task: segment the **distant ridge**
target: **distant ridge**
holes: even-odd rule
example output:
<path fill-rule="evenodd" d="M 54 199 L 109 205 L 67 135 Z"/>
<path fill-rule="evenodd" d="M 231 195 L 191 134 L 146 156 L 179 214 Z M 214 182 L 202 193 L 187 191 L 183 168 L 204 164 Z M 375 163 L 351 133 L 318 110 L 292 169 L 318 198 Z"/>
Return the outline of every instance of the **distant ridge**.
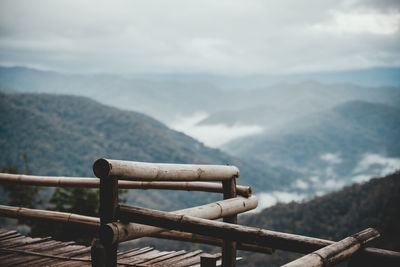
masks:
<path fill-rule="evenodd" d="M 225 149 L 235 155 L 262 160 L 271 164 L 288 166 L 305 174 L 311 179 L 317 177 L 322 183 L 330 179 L 340 183 L 349 184 L 354 176 L 358 175 L 357 168 L 366 175 L 376 175 L 377 171 L 373 169 L 373 163 L 369 163 L 364 166 L 358 165 L 370 155 L 383 158 L 380 164 L 385 165 L 384 158 L 391 158 L 396 159 L 400 158 L 400 144 L 397 139 L 400 134 L 400 108 L 384 104 L 361 101 L 349 101 L 324 112 L 316 113 L 293 121 L 286 128 L 254 137 L 236 140 L 226 145 Z M 303 180 L 313 186 L 315 181 Z M 334 157 L 333 161 L 326 157 Z"/>
<path fill-rule="evenodd" d="M 193 83 L 201 82 L 213 84 L 221 88 L 241 89 L 250 87 L 254 88 L 271 85 L 284 82 L 295 83 L 301 82 L 309 80 L 313 80 L 325 83 L 349 83 L 364 86 L 400 86 L 400 67 L 376 67 L 370 68 L 350 70 L 334 71 L 317 72 L 301 73 L 269 75 L 268 74 L 238 75 L 233 76 L 202 73 L 144 73 L 122 74 L 120 76 L 136 79 L 160 81 L 173 81 Z M 10 66 L 0 66 L 0 74 L 3 70 L 22 71 L 26 70 L 57 73 L 55 71 L 39 70 L 32 68 L 20 66 L 8 67 Z"/>

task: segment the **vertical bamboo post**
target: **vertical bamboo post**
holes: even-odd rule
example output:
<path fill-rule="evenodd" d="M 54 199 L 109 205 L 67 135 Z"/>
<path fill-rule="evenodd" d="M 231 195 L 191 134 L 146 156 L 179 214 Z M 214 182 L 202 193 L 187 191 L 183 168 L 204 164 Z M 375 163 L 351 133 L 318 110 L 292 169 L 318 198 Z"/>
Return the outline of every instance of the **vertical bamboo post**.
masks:
<path fill-rule="evenodd" d="M 118 204 L 118 181 L 117 177 L 101 177 L 100 180 L 100 220 L 101 226 L 116 221 L 116 212 Z M 106 264 L 107 267 L 117 267 L 117 244 L 113 244 L 104 242 L 104 240 L 101 240 L 104 247 Z"/>
<path fill-rule="evenodd" d="M 234 241 L 227 240 L 223 240 L 222 251 L 222 266 L 225 267 L 232 267 L 236 266 L 236 252 L 237 243 Z M 237 194 L 236 193 L 236 177 L 231 178 L 233 179 L 222 181 L 223 191 L 223 197 L 224 199 L 235 198 Z M 223 218 L 223 222 L 232 223 L 237 224 L 237 215 L 231 215 L 233 216 L 228 216 Z"/>
<path fill-rule="evenodd" d="M 113 176 L 109 176 L 101 167 L 103 162 L 99 160 L 94 163 L 93 168 L 95 174 L 100 180 L 100 206 L 99 210 L 100 220 L 100 230 L 105 225 L 109 223 L 115 222 L 117 219 L 116 213 L 118 204 L 118 181 L 117 177 Z M 103 257 L 101 257 L 95 253 L 91 254 L 97 258 L 102 258 L 100 259 L 92 259 L 92 265 L 97 267 L 96 263 L 103 262 L 100 266 L 113 267 L 117 267 L 117 244 L 113 244 L 101 238 L 100 234 L 100 243 L 91 249 L 94 251 L 102 245 L 102 249 L 97 251 L 104 251 Z"/>
<path fill-rule="evenodd" d="M 92 240 L 91 251 L 91 257 L 92 267 L 106 267 L 105 262 L 106 262 L 105 257 L 105 252 L 104 247 L 101 243 L 99 239 L 95 238 Z"/>
<path fill-rule="evenodd" d="M 93 168 L 93 172 L 100 180 L 99 190 L 100 192 L 100 206 L 99 210 L 100 220 L 100 231 L 106 224 L 118 221 L 117 220 L 118 194 L 118 180 L 117 176 L 108 174 L 111 167 L 107 161 L 103 159 L 100 159 L 94 162 Z M 103 239 L 101 234 L 100 237 L 100 242 L 103 247 L 104 255 L 105 267 L 117 267 L 117 244 L 113 244 L 107 240 Z"/>

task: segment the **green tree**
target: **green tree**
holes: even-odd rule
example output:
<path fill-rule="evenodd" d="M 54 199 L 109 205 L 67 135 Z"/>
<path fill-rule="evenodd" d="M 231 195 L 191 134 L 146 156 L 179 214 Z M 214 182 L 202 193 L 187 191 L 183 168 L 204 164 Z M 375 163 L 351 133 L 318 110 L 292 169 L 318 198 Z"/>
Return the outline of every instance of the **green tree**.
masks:
<path fill-rule="evenodd" d="M 5 194 L 4 198 L 1 199 L 3 203 L 7 203 L 7 205 L 21 207 L 30 208 L 34 208 L 41 204 L 42 200 L 39 193 L 41 188 L 37 186 L 33 186 L 18 184 L 6 183 L 1 185 L 2 188 Z M 0 223 L 1 227 L 14 227 L 17 225 L 33 225 L 35 222 L 29 219 L 21 219 L 13 220 L 5 218 L 1 218 Z M 14 166 L 5 166 L 1 169 L 1 173 L 20 174 L 19 170 Z M 29 231 L 29 228 L 25 228 L 22 232 Z"/>
<path fill-rule="evenodd" d="M 50 210 L 54 210 L 58 211 L 75 213 L 83 215 L 92 216 L 98 216 L 99 202 L 99 189 L 75 188 L 56 188 L 49 201 L 50 205 Z"/>
<path fill-rule="evenodd" d="M 49 210 L 72 213 L 89 216 L 98 217 L 99 203 L 99 189 L 75 188 L 56 188 L 53 193 L 49 201 Z M 31 234 L 34 235 L 49 235 L 58 240 L 64 241 L 73 240 L 80 244 L 89 245 L 91 241 L 97 234 L 97 230 L 84 226 L 79 225 L 54 222 L 42 222 L 40 223 L 36 223 L 32 225 Z"/>
<path fill-rule="evenodd" d="M 48 209 L 58 211 L 78 214 L 95 217 L 99 217 L 99 189 L 75 188 L 56 188 L 53 193 L 49 201 L 49 205 Z M 81 244 L 89 245 L 92 239 L 97 235 L 97 231 L 94 229 L 73 224 L 68 224 L 49 222 L 42 222 L 39 224 L 33 224 L 31 233 L 34 235 L 50 235 L 56 239 L 64 241 L 73 240 Z M 120 195 L 124 194 L 127 190 L 119 190 Z M 123 202 L 124 200 L 119 199 Z"/>
<path fill-rule="evenodd" d="M 39 195 L 40 187 L 36 186 L 30 186 L 19 184 L 3 184 L 3 190 L 7 193 L 8 197 L 8 205 L 13 206 L 23 207 L 30 208 L 34 208 L 38 205 L 42 203 L 41 199 Z M 20 174 L 19 170 L 13 166 L 6 166 L 1 169 L 1 173 Z"/>

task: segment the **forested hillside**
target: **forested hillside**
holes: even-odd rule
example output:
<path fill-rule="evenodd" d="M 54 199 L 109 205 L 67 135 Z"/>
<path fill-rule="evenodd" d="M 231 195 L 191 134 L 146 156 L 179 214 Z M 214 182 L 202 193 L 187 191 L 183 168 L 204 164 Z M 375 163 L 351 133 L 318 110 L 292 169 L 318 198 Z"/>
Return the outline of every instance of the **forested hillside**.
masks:
<path fill-rule="evenodd" d="M 400 135 L 400 108 L 388 105 L 358 101 L 351 101 L 337 106 L 329 110 L 304 117 L 293 121 L 283 129 L 248 138 L 244 138 L 233 142 L 227 145 L 226 149 L 235 155 L 248 158 L 255 158 L 271 164 L 288 166 L 292 169 L 304 173 L 307 178 L 298 182 L 301 186 L 294 185 L 293 190 L 301 190 L 307 192 L 314 192 L 338 189 L 342 186 L 367 177 L 384 175 L 388 173 L 387 168 L 392 171 L 400 166 L 400 144 L 397 140 Z"/>
<path fill-rule="evenodd" d="M 2 152 L 0 156 L 0 165 L 5 166 L 13 165 L 24 171 L 23 153 L 27 155 L 30 172 L 37 175 L 92 176 L 92 164 L 98 158 L 103 157 L 128 160 L 155 162 L 222 164 L 237 165 L 241 171 L 241 176 L 238 183 L 252 185 L 256 190 L 271 189 L 284 186 L 297 177 L 297 173 L 281 168 L 271 168 L 264 164 L 241 160 L 232 157 L 216 149 L 209 149 L 201 143 L 181 133 L 171 130 L 161 123 L 149 117 L 139 113 L 121 110 L 100 104 L 87 98 L 70 96 L 41 94 L 17 94 L 13 95 L 0 95 L 0 148 Z M 130 191 L 128 198 L 129 202 L 160 209 L 172 209 L 195 204 L 220 197 L 213 194 L 195 194 L 168 192 L 150 191 L 143 192 Z"/>
<path fill-rule="evenodd" d="M 280 204 L 266 209 L 259 213 L 240 217 L 238 222 L 241 224 L 273 230 L 333 240 L 340 240 L 350 235 L 369 227 L 375 228 L 382 234 L 379 240 L 372 242 L 373 246 L 400 251 L 400 230 L 398 226 L 400 219 L 400 171 L 383 178 L 375 178 L 364 184 L 355 184 L 338 191 L 312 200 L 304 203 L 298 203 Z M 246 266 L 278 266 L 291 260 L 295 255 L 281 252 L 271 256 L 259 254 L 246 254 Z"/>

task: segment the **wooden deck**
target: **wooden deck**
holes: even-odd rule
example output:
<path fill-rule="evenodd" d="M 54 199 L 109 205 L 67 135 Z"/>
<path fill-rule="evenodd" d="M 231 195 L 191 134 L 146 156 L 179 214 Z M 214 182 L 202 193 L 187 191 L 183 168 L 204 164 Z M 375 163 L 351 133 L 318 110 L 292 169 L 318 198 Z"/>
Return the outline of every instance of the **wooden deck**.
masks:
<path fill-rule="evenodd" d="M 91 266 L 90 247 L 75 244 L 74 242 L 64 242 L 56 241 L 49 237 L 43 238 L 33 238 L 24 236 L 15 231 L 4 230 L 0 229 L 0 266 L 60 266 Z M 118 253 L 118 266 L 177 266 L 200 266 L 200 257 L 206 254 L 199 250 L 191 252 L 182 251 L 159 251 L 150 247 L 138 248 Z"/>

